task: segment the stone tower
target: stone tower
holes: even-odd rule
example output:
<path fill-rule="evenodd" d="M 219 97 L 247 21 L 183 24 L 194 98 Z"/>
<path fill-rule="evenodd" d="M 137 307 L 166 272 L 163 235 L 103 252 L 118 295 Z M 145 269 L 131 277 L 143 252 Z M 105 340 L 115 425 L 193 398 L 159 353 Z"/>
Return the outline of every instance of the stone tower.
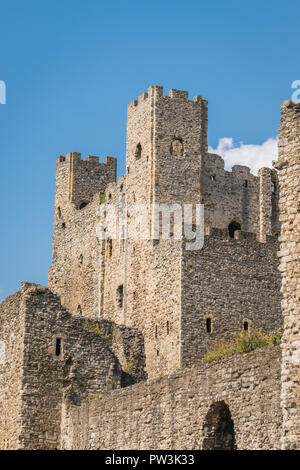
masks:
<path fill-rule="evenodd" d="M 163 95 L 163 86 L 153 86 L 128 105 L 127 124 L 127 156 L 126 196 L 129 209 L 134 203 L 146 205 L 149 212 L 149 233 L 152 233 L 151 218 L 152 204 L 196 204 L 201 202 L 200 180 L 202 159 L 207 152 L 207 102 L 197 95 L 190 101 L 187 91 L 171 89 L 168 96 Z M 150 376 L 158 375 L 165 371 L 171 371 L 179 368 L 182 362 L 181 355 L 181 270 L 182 248 L 180 240 L 159 238 L 159 240 L 127 240 L 126 248 L 125 305 L 126 312 L 124 317 L 126 324 L 138 327 L 144 334 L 147 359 L 147 371 Z"/>
<path fill-rule="evenodd" d="M 111 182 L 115 181 L 117 162 L 114 157 L 105 157 L 103 162 L 99 162 L 99 157 L 89 155 L 86 160 L 82 160 L 80 153 L 72 152 L 64 156 L 58 156 L 56 166 L 55 211 L 54 216 L 52 265 L 49 270 L 49 288 L 60 297 L 63 304 L 71 313 L 91 317 L 95 316 L 98 306 L 97 286 L 99 281 L 99 246 L 95 235 L 96 231 L 96 213 L 99 202 L 100 195 L 104 193 L 106 186 Z"/>
<path fill-rule="evenodd" d="M 283 426 L 282 449 L 296 449 L 300 447 L 300 105 L 287 100 L 282 106 L 282 112 L 281 125 L 279 129 L 279 157 L 276 167 L 279 171 L 280 187 L 280 218 L 282 225 L 280 241 L 280 269 L 282 276 L 282 291 L 283 295 L 282 308 L 284 319 L 284 332 L 282 344 L 282 385 L 281 396 L 283 412 Z"/>
<path fill-rule="evenodd" d="M 127 195 L 130 204 L 131 194 L 135 191 L 135 196 L 139 201 L 165 203 L 194 203 L 200 201 L 200 185 L 201 155 L 207 152 L 207 101 L 202 100 L 201 96 L 195 96 L 193 101 L 188 99 L 188 91 L 170 89 L 169 96 L 163 96 L 163 86 L 152 86 L 136 100 L 130 103 L 128 107 L 127 130 L 127 185 L 130 189 Z"/>

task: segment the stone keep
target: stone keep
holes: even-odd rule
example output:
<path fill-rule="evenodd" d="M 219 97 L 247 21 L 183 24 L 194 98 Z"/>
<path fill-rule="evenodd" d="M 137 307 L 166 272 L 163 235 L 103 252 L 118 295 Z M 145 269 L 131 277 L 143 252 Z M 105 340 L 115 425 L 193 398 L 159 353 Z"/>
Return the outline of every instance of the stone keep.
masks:
<path fill-rule="evenodd" d="M 248 167 L 237 165 L 230 171 L 225 171 L 223 158 L 207 151 L 207 102 L 199 96 L 190 101 L 187 91 L 171 90 L 166 97 L 161 86 L 152 86 L 136 100 L 128 104 L 126 174 L 115 183 L 116 161 L 110 157 L 100 164 L 95 156 L 82 161 L 79 153 L 74 153 L 58 158 L 57 167 L 53 254 L 52 266 L 49 271 L 49 286 L 73 314 L 90 318 L 102 318 L 139 329 L 145 335 L 146 369 L 149 377 L 157 377 L 164 371 L 171 372 L 183 366 L 188 366 L 200 361 L 210 341 L 220 336 L 229 338 L 247 324 L 267 331 L 281 328 L 280 295 L 280 278 L 277 259 L 279 225 L 278 214 L 278 178 L 275 170 L 262 168 L 257 176 L 253 175 Z M 96 239 L 97 209 L 101 200 L 116 207 L 123 199 L 126 204 L 125 224 L 128 230 L 134 218 L 131 208 L 135 204 L 144 204 L 150 216 L 153 204 L 204 204 L 206 236 L 203 250 L 187 251 L 184 241 L 176 239 L 124 239 L 100 240 Z M 148 231 L 152 233 L 152 222 L 149 216 Z"/>
<path fill-rule="evenodd" d="M 282 106 L 282 112 L 281 125 L 279 129 L 279 156 L 278 161 L 275 165 L 279 171 L 280 183 L 280 219 L 282 228 L 280 240 L 280 269 L 282 276 L 282 309 L 284 320 L 284 332 L 282 344 L 282 386 L 281 395 L 283 414 L 283 428 L 282 445 L 284 449 L 299 449 L 300 445 L 300 105 L 287 100 Z"/>

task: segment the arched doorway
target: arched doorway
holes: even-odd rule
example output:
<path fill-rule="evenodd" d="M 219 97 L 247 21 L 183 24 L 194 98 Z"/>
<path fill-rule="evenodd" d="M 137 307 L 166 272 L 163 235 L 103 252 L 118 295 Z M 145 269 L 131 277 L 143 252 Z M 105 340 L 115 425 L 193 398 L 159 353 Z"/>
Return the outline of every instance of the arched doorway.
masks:
<path fill-rule="evenodd" d="M 235 221 L 233 221 L 228 225 L 228 229 L 230 238 L 234 238 L 234 235 L 235 231 L 240 230 L 241 230 L 241 224 Z"/>
<path fill-rule="evenodd" d="M 202 447 L 203 450 L 235 450 L 236 448 L 234 425 L 228 405 L 223 401 L 212 404 L 206 416 L 203 428 L 203 433 L 204 437 Z"/>

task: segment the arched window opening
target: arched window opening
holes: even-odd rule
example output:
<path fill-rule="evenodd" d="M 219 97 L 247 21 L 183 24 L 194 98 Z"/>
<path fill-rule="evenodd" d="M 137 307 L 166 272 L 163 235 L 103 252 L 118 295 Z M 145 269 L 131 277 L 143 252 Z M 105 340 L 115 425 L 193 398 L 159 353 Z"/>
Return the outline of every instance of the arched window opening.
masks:
<path fill-rule="evenodd" d="M 206 318 L 206 331 L 207 333 L 211 333 L 212 329 L 212 321 L 210 317 Z"/>
<path fill-rule="evenodd" d="M 210 178 L 210 179 L 212 182 L 216 181 L 216 176 L 215 175 L 211 175 Z"/>
<path fill-rule="evenodd" d="M 65 229 L 66 228 L 66 224 L 64 223 L 62 223 L 62 229 Z"/>
<path fill-rule="evenodd" d="M 244 182 L 244 187 L 247 188 L 248 186 L 248 182 L 247 178 Z"/>
<path fill-rule="evenodd" d="M 62 215 L 61 207 L 59 206 L 58 205 L 57 212 L 58 218 L 60 219 Z"/>
<path fill-rule="evenodd" d="M 117 301 L 119 308 L 122 308 L 123 306 L 123 285 L 120 285 L 117 290 Z"/>
<path fill-rule="evenodd" d="M 142 147 L 140 143 L 138 143 L 136 147 L 135 156 L 136 159 L 139 159 L 142 155 Z"/>
<path fill-rule="evenodd" d="M 249 325 L 248 321 L 244 321 L 243 323 L 243 327 L 244 331 L 248 331 L 249 329 Z"/>
<path fill-rule="evenodd" d="M 167 321 L 166 324 L 166 330 L 168 336 L 170 331 L 169 321 Z"/>
<path fill-rule="evenodd" d="M 228 405 L 223 401 L 217 402 L 212 405 L 207 413 L 203 427 L 203 433 L 204 437 L 202 447 L 203 450 L 236 450 L 236 446 L 234 425 Z"/>
<path fill-rule="evenodd" d="M 78 305 L 77 309 L 77 313 L 80 317 L 82 314 L 82 310 L 81 305 Z"/>
<path fill-rule="evenodd" d="M 235 231 L 240 230 L 241 230 L 241 225 L 237 222 L 233 221 L 229 224 L 228 229 L 230 238 L 234 238 L 234 235 Z"/>
<path fill-rule="evenodd" d="M 86 201 L 82 202 L 81 202 L 79 206 L 80 211 L 81 210 L 87 206 L 88 204 L 88 202 L 84 202 Z"/>
<path fill-rule="evenodd" d="M 183 156 L 183 143 L 181 138 L 174 138 L 171 144 L 171 148 L 170 151 L 171 155 L 176 156 Z"/>

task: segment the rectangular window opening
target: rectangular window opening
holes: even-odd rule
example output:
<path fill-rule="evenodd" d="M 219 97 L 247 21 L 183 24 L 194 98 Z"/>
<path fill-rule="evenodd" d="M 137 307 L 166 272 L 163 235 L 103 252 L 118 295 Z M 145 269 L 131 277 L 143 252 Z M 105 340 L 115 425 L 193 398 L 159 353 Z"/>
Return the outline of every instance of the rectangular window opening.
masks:
<path fill-rule="evenodd" d="M 56 357 L 59 357 L 61 354 L 62 345 L 61 342 L 61 338 L 56 338 L 55 349 L 55 353 Z"/>

